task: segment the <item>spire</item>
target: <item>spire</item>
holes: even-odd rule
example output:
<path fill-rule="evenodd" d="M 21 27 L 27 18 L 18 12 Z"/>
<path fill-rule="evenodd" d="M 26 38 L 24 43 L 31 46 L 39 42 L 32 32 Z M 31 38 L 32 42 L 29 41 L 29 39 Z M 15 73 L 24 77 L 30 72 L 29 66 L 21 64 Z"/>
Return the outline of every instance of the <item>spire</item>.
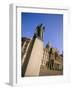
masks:
<path fill-rule="evenodd" d="M 46 48 L 51 48 L 51 44 L 48 40 L 48 45 L 47 43 Z"/>

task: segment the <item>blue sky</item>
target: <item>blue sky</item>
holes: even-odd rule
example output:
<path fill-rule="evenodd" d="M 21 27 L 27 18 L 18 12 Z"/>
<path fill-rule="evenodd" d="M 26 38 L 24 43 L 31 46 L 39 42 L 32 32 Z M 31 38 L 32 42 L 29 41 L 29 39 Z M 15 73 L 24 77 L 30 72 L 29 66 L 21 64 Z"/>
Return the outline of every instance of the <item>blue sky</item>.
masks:
<path fill-rule="evenodd" d="M 33 36 L 35 31 L 36 26 L 42 23 L 45 27 L 44 38 L 44 44 L 45 46 L 48 42 L 49 41 L 52 45 L 53 47 L 57 48 L 60 52 L 63 51 L 63 15 L 61 14 L 46 14 L 40 13 L 42 14 L 38 13 L 23 13 L 25 12 L 21 13 L 21 28 L 22 28 L 21 32 L 21 36 L 24 37 L 29 37 L 29 38 Z"/>

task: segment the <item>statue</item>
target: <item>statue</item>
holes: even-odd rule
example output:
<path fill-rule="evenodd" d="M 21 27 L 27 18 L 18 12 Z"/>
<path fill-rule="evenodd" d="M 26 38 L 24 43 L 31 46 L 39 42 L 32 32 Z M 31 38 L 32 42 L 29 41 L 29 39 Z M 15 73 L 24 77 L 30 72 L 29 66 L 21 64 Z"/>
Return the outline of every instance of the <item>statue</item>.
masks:
<path fill-rule="evenodd" d="M 44 28 L 43 24 L 41 24 L 37 26 L 36 29 L 35 35 L 41 39 L 42 41 L 43 39 L 43 33 L 45 30 L 45 26 Z"/>

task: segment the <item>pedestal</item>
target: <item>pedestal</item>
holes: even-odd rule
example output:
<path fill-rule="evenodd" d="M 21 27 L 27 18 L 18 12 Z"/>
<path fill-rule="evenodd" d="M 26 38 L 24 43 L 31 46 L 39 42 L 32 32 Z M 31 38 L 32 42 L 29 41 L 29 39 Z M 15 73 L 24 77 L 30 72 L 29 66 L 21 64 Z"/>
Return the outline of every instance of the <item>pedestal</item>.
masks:
<path fill-rule="evenodd" d="M 25 76 L 39 76 L 40 67 L 43 54 L 43 41 L 38 38 L 36 38 L 34 44 L 31 54 L 31 55 L 29 59 L 29 60 L 25 74 Z"/>

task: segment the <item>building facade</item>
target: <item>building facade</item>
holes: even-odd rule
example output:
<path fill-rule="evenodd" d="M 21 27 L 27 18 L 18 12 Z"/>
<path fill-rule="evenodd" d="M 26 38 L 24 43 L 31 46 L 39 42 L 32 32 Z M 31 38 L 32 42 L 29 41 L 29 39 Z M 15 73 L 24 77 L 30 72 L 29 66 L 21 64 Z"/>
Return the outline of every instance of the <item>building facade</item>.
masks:
<path fill-rule="evenodd" d="M 62 70 L 63 68 L 63 54 L 59 54 L 58 50 L 57 49 L 52 47 L 50 43 L 49 42 L 43 50 L 43 55 L 42 59 L 41 68 L 42 68 L 46 67 L 47 69 L 54 70 Z"/>
<path fill-rule="evenodd" d="M 28 49 L 31 43 L 31 39 L 29 38 L 24 37 L 23 39 L 22 37 L 21 44 L 21 65 L 23 65 L 25 59 L 28 51 Z"/>

